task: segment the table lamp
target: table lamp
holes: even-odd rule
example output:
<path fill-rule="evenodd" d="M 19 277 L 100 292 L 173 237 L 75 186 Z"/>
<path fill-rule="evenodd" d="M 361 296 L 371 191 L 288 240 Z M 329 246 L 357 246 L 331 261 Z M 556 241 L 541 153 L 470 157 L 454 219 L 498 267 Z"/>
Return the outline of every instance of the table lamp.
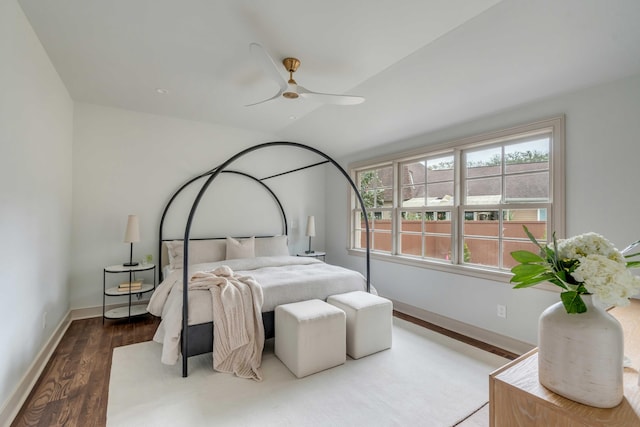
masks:
<path fill-rule="evenodd" d="M 304 253 L 309 254 L 315 253 L 314 252 L 311 248 L 311 237 L 316 235 L 315 234 L 315 220 L 314 216 L 308 216 L 306 230 L 306 234 L 309 238 L 309 249 Z"/>
<path fill-rule="evenodd" d="M 132 258 L 133 250 L 133 242 L 140 242 L 139 226 L 138 215 L 129 215 L 128 218 L 127 225 L 124 238 L 124 242 L 130 244 L 130 258 L 128 262 L 123 263 L 123 266 L 134 266 L 138 265 L 138 262 L 134 262 Z"/>

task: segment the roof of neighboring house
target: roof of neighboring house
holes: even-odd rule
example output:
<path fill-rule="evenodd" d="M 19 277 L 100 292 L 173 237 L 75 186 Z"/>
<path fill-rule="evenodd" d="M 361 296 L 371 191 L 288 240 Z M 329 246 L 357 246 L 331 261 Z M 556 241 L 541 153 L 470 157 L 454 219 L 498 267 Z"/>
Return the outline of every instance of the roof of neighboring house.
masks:
<path fill-rule="evenodd" d="M 428 202 L 428 206 L 441 205 L 450 205 L 454 190 L 453 185 L 453 169 L 427 169 L 423 162 L 407 163 L 402 168 L 401 185 L 402 207 L 413 207 L 424 206 L 425 196 Z M 539 163 L 521 163 L 506 166 L 505 192 L 504 198 L 508 200 L 530 199 L 547 199 L 549 186 L 548 162 Z M 502 198 L 502 181 L 500 175 L 500 166 L 480 166 L 466 169 L 467 177 L 467 204 L 495 204 L 500 202 Z M 383 195 L 386 204 L 392 200 L 393 167 L 378 168 L 378 175 L 381 185 L 385 187 Z M 425 171 L 427 176 L 426 195 L 425 192 Z"/>

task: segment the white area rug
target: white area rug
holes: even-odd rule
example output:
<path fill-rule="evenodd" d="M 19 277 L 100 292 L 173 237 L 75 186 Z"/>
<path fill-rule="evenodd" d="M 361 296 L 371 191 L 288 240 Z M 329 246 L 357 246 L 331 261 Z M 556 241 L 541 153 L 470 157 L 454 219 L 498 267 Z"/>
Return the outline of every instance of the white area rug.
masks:
<path fill-rule="evenodd" d="M 109 390 L 107 417 L 107 426 L 365 426 L 452 426 L 488 402 L 488 374 L 509 361 L 508 360 L 394 317 L 393 348 L 355 361 L 347 357 L 345 364 L 298 380 L 273 354 L 273 340 L 267 340 L 262 363 L 264 381 L 260 383 L 213 371 L 211 354 L 189 358 L 189 377 L 181 378 L 181 363 L 169 367 L 160 363 L 160 345 L 151 341 L 114 349 Z"/>

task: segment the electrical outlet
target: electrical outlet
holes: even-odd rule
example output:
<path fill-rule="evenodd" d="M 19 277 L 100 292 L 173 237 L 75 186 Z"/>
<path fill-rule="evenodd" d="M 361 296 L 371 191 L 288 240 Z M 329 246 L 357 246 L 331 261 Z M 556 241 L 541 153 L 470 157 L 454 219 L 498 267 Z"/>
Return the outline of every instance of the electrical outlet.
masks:
<path fill-rule="evenodd" d="M 507 309 L 505 305 L 498 304 L 497 307 L 497 316 L 502 318 L 506 318 L 507 316 Z"/>
<path fill-rule="evenodd" d="M 44 312 L 42 318 L 42 328 L 43 330 L 46 329 L 47 323 L 47 312 Z"/>

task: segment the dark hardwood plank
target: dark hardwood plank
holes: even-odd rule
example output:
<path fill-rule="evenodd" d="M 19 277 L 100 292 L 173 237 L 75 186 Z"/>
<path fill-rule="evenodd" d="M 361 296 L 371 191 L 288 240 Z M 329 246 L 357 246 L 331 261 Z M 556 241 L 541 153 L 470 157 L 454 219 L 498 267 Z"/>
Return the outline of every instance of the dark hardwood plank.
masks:
<path fill-rule="evenodd" d="M 494 346 L 444 328 L 428 322 L 394 310 L 393 314 L 397 317 L 434 331 L 449 337 L 473 346 L 508 359 L 513 360 L 520 356 L 520 355 Z"/>
<path fill-rule="evenodd" d="M 160 320 L 149 315 L 126 321 L 106 321 L 102 325 L 102 318 L 73 320 L 13 423 L 11 427 L 38 426 L 105 426 L 109 382 L 113 348 L 151 340 Z M 469 344 L 509 359 L 515 359 L 517 355 L 398 312 L 393 311 L 395 316 Z"/>

